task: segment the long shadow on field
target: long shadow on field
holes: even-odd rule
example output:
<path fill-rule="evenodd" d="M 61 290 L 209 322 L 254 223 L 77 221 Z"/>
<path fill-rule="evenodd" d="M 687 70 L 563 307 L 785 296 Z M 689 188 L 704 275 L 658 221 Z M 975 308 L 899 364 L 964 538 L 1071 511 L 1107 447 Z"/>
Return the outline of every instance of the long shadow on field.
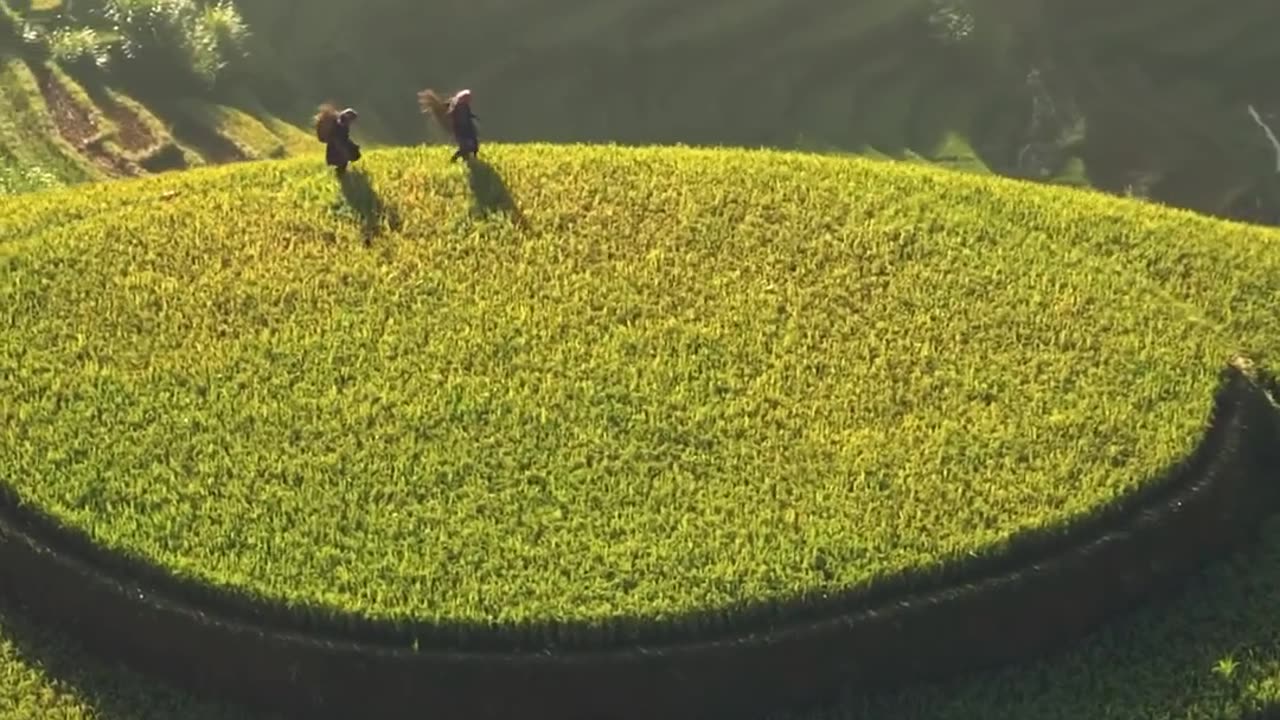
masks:
<path fill-rule="evenodd" d="M 476 213 L 482 217 L 497 213 L 506 214 L 518 226 L 523 230 L 530 230 L 531 226 L 519 208 L 506 183 L 496 169 L 485 161 L 478 158 L 468 158 L 468 180 L 474 203 Z"/>
<path fill-rule="evenodd" d="M 90 655 L 59 631 L 37 625 L 12 605 L 0 603 L 0 666 L 18 663 L 40 674 L 44 686 L 56 686 L 68 705 L 73 702 L 88 709 L 97 720 L 169 720 L 180 717 L 186 720 L 278 720 L 272 716 L 221 703 L 200 699 L 112 664 L 108 659 Z M 31 718 L 60 715 L 49 705 L 26 708 L 34 713 Z M 0 707 L 5 707 L 6 694 L 17 690 L 0 688 Z M 20 695 L 18 706 L 23 707 L 22 701 L 30 699 Z"/>
<path fill-rule="evenodd" d="M 401 224 L 398 212 L 393 208 L 386 205 L 373 187 L 366 173 L 361 170 L 352 169 L 343 174 L 340 179 L 341 192 L 346 205 L 357 214 L 360 220 L 364 242 L 367 246 L 381 232 L 384 219 L 392 231 L 399 230 Z"/>

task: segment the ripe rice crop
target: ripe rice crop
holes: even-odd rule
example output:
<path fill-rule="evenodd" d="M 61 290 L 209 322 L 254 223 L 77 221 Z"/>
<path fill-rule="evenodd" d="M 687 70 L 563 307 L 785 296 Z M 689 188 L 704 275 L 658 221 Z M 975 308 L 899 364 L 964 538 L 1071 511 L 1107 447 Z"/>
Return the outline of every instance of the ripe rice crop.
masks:
<path fill-rule="evenodd" d="M 696 610 L 823 595 L 1001 550 L 1025 531 L 1063 526 L 1141 487 L 1188 453 L 1202 434 L 1219 370 L 1235 353 L 1274 358 L 1276 308 L 1257 301 L 1280 291 L 1280 235 L 1097 195 L 865 161 L 767 152 L 525 145 L 486 148 L 497 173 L 450 166 L 439 148 L 372 152 L 362 162 L 373 187 L 340 189 L 316 159 L 220 168 L 129 183 L 116 191 L 41 194 L 0 206 L 0 477 L 27 499 L 106 546 L 153 560 L 180 575 L 291 604 L 355 611 L 370 617 L 510 623 L 668 617 Z"/>

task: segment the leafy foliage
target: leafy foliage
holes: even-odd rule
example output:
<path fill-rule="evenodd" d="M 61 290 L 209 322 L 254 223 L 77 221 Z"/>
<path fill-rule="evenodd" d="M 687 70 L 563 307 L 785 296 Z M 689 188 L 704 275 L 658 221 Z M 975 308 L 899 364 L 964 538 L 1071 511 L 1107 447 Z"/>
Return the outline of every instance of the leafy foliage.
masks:
<path fill-rule="evenodd" d="M 18 166 L 6 164 L 0 164 L 0 195 L 16 194 L 31 191 L 57 187 L 61 184 L 53 173 L 40 166 Z"/>
<path fill-rule="evenodd" d="M 98 31 L 92 28 L 83 27 L 79 28 L 59 28 L 52 31 L 48 37 L 51 56 L 54 60 L 66 67 L 78 69 L 91 69 L 98 72 L 108 70 L 111 58 L 111 43 L 104 39 Z"/>
<path fill-rule="evenodd" d="M 205 87 L 212 87 L 228 64 L 243 60 L 248 33 L 247 26 L 230 0 L 223 0 L 211 5 L 203 5 L 195 0 L 107 0 L 101 12 L 121 36 L 120 55 L 132 79 L 162 86 L 167 83 L 179 85 L 194 82 Z"/>
<path fill-rule="evenodd" d="M 0 59 L 8 51 L 15 51 L 20 54 L 37 58 L 45 56 L 48 52 L 48 41 L 41 28 L 25 21 L 22 15 L 2 0 L 0 0 Z"/>
<path fill-rule="evenodd" d="M 247 47 L 250 36 L 250 32 L 247 24 L 231 0 L 218 0 L 216 4 L 206 5 L 198 30 L 212 39 L 212 43 L 222 61 L 222 68 L 233 67 L 247 59 L 248 55 Z"/>

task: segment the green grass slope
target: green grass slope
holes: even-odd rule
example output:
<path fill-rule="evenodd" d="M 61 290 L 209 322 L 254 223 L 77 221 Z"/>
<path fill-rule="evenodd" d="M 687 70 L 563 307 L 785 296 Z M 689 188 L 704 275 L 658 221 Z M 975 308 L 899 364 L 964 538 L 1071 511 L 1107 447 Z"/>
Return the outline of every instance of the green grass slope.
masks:
<path fill-rule="evenodd" d="M 533 145 L 493 148 L 498 174 L 470 176 L 432 149 L 371 154 L 365 166 L 377 188 L 339 187 L 315 158 L 14 203 L 0 227 L 19 239 L 0 249 L 2 330 L 0 474 L 23 495 L 108 546 L 154 560 L 185 576 L 291 604 L 451 622 L 641 619 L 831 593 L 1001 550 L 1030 530 L 1062 527 L 1135 491 L 1188 453 L 1202 433 L 1218 371 L 1234 354 L 1273 359 L 1278 311 L 1268 302 L 1280 284 L 1280 234 L 1082 194 L 919 168 L 787 154 Z"/>
<path fill-rule="evenodd" d="M 339 186 L 316 158 L 201 171 L 0 200 L 4 392 L 0 478 L 105 544 L 154 558 L 185 574 L 276 598 L 390 614 L 496 619 L 652 614 L 854 583 L 1000 544 L 1021 528 L 1057 523 L 1113 499 L 1184 454 L 1201 428 L 1215 371 L 1235 353 L 1273 362 L 1279 288 L 1280 234 L 1113 199 L 920 168 L 788 154 L 534 145 L 493 147 L 494 172 L 471 175 L 429 148 L 372 153 L 364 163 L 373 186 Z M 850 699 L 821 717 L 1237 717 L 1277 696 L 1276 525 L 1257 551 L 1211 569 L 1186 596 L 1119 623 L 1060 659 L 904 694 Z M 0 716 L 36 709 L 50 717 L 214 717 L 220 712 L 132 677 L 80 666 L 59 639 L 4 616 Z M 623 596 L 610 583 L 624 575 L 635 582 Z"/>

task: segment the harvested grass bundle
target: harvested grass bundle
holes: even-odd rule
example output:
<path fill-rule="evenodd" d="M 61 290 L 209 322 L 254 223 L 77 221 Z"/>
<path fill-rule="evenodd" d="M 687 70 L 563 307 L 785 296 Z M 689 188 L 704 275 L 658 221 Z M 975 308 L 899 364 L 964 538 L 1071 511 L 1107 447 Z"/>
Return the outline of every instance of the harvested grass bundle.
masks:
<path fill-rule="evenodd" d="M 452 124 L 449 115 L 449 101 L 443 98 L 432 89 L 424 89 L 417 94 L 418 102 L 422 112 L 435 118 L 440 127 L 449 137 L 453 137 Z"/>
<path fill-rule="evenodd" d="M 317 139 L 323 143 L 329 143 L 333 137 L 338 124 L 339 112 L 335 105 L 329 103 L 325 103 L 320 106 L 314 119 L 314 126 Z"/>

